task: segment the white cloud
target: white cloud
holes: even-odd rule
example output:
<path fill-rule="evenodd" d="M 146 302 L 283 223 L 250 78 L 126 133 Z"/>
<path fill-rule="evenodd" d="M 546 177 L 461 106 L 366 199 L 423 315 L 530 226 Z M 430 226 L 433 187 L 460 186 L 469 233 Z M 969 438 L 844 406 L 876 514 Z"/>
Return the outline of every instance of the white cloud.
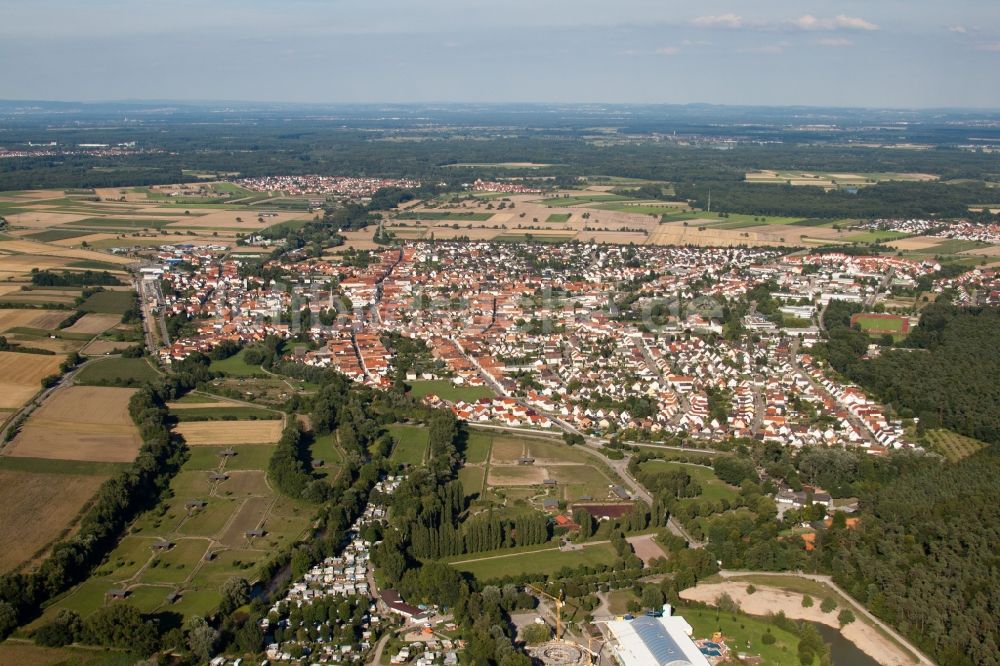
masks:
<path fill-rule="evenodd" d="M 968 32 L 964 26 L 960 25 L 950 26 L 949 31 L 954 33 L 965 34 Z"/>
<path fill-rule="evenodd" d="M 692 23 L 697 26 L 706 27 L 715 27 L 738 28 L 743 26 L 743 20 L 741 16 L 729 12 L 728 14 L 703 16 L 692 19 Z"/>
<path fill-rule="evenodd" d="M 841 29 L 846 30 L 863 30 L 867 31 L 878 30 L 879 26 L 864 19 L 855 17 L 850 17 L 842 14 L 832 18 L 820 18 L 807 14 L 786 22 L 787 26 L 797 29 L 811 31 L 829 31 Z"/>
<path fill-rule="evenodd" d="M 656 49 L 655 53 L 658 55 L 664 55 L 668 56 L 677 55 L 681 50 L 678 46 L 669 46 L 667 47 L 663 47 Z"/>
<path fill-rule="evenodd" d="M 1000 52 L 1000 42 L 993 42 L 991 43 L 984 43 L 977 46 L 977 50 L 989 52 Z"/>
<path fill-rule="evenodd" d="M 739 50 L 741 53 L 756 54 L 782 54 L 789 45 L 789 42 L 779 42 L 777 43 L 747 48 Z"/>
<path fill-rule="evenodd" d="M 836 37 L 831 37 L 829 38 L 825 38 L 819 39 L 817 43 L 820 45 L 830 47 L 843 47 L 852 46 L 853 42 L 849 39 Z"/>

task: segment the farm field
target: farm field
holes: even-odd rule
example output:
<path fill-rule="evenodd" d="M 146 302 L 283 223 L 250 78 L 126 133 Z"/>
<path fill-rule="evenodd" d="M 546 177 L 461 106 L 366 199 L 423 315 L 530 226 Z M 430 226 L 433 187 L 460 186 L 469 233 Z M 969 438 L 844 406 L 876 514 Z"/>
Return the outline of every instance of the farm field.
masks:
<path fill-rule="evenodd" d="M 937 180 L 938 176 L 932 174 L 918 173 L 898 173 L 892 172 L 860 173 L 812 172 L 788 171 L 761 170 L 746 172 L 745 179 L 748 183 L 769 184 L 789 184 L 793 186 L 807 186 L 822 187 L 826 189 L 833 189 L 841 187 L 860 187 L 890 181 L 923 182 Z"/>
<path fill-rule="evenodd" d="M 93 312 L 85 315 L 68 327 L 62 330 L 68 333 L 79 334 L 91 334 L 96 335 L 120 323 L 121 317 L 115 314 L 100 314 Z"/>
<path fill-rule="evenodd" d="M 31 642 L 11 639 L 0 643 L 0 664 L 19 664 L 35 666 L 126 666 L 134 662 L 135 656 L 123 653 L 110 652 L 105 649 L 77 647 L 47 648 L 37 645 Z"/>
<path fill-rule="evenodd" d="M 933 429 L 927 431 L 924 437 L 933 450 L 943 455 L 951 462 L 956 462 L 970 456 L 982 449 L 987 445 L 981 441 L 958 434 L 945 429 Z"/>
<path fill-rule="evenodd" d="M 48 330 L 53 329 L 71 313 L 65 310 L 4 309 L 0 309 L 0 334 L 13 328 L 28 328 Z M 0 258 L 0 267 L 2 267 L 2 258 Z"/>
<path fill-rule="evenodd" d="M 0 540 L 4 545 L 0 552 L 0 573 L 5 573 L 31 561 L 48 546 L 68 533 L 83 508 L 94 495 L 107 476 L 99 474 L 87 475 L 41 473 L 0 468 Z M 24 516 L 31 516 L 30 521 L 23 521 Z"/>
<path fill-rule="evenodd" d="M 33 396 L 41 390 L 41 379 L 58 372 L 59 365 L 66 359 L 61 355 L 45 355 L 0 351 L 0 408 L 19 409 Z"/>
<path fill-rule="evenodd" d="M 116 357 L 96 361 L 89 364 L 79 371 L 75 377 L 75 383 L 83 385 L 96 385 L 121 383 L 128 384 L 140 384 L 158 377 L 159 373 L 146 358 L 126 358 Z"/>
<path fill-rule="evenodd" d="M 911 235 L 903 232 L 887 230 L 876 230 L 857 233 L 855 233 L 845 237 L 843 240 L 850 242 L 857 242 L 872 243 L 898 240 Z"/>
<path fill-rule="evenodd" d="M 410 382 L 412 394 L 416 399 L 422 399 L 428 395 L 432 394 L 451 402 L 465 401 L 470 402 L 486 397 L 493 397 L 494 393 L 485 386 L 477 386 L 457 385 L 449 380 L 423 380 Z"/>
<path fill-rule="evenodd" d="M 526 573 L 552 574 L 567 566 L 572 568 L 603 565 L 612 566 L 618 555 L 609 543 L 598 543 L 578 550 L 562 551 L 557 548 L 546 550 L 537 550 L 503 556 L 487 555 L 478 559 L 472 559 L 451 563 L 452 567 L 471 574 L 478 580 L 483 581 L 510 576 L 516 576 Z"/>
<path fill-rule="evenodd" d="M 220 421 L 184 422 L 177 424 L 174 429 L 178 434 L 182 435 L 189 446 L 235 445 L 252 444 L 272 444 L 277 442 L 283 428 L 283 420 L 265 421 Z"/>
<path fill-rule="evenodd" d="M 568 213 L 553 213 L 548 216 L 546 220 L 547 223 L 562 223 L 567 222 L 571 218 L 572 214 Z"/>
<path fill-rule="evenodd" d="M 94 294 L 83 303 L 80 307 L 82 311 L 94 313 L 104 313 L 122 315 L 130 308 L 136 296 L 134 292 L 130 291 L 103 291 Z"/>
<path fill-rule="evenodd" d="M 138 432 L 128 412 L 128 402 L 135 390 L 126 388 L 72 386 L 56 390 L 27 420 L 19 433 L 4 451 L 4 455 L 23 457 L 105 462 L 129 462 L 134 459 L 141 443 Z"/>
<path fill-rule="evenodd" d="M 146 612 L 167 610 L 185 615 L 209 615 L 220 601 L 220 586 L 233 575 L 255 580 L 257 569 L 279 549 L 301 537 L 308 528 L 314 507 L 287 498 L 273 491 L 264 479 L 269 455 L 243 455 L 255 447 L 240 447 L 237 454 L 229 458 L 217 455 L 224 447 L 198 447 L 171 482 L 169 497 L 159 506 L 141 515 L 94 575 L 47 609 L 37 624 L 47 621 L 61 608 L 75 609 L 86 617 L 107 603 L 103 595 L 111 588 L 127 589 L 126 600 Z M 172 545 L 159 551 L 151 547 L 162 540 Z M 263 536 L 247 535 L 250 530 L 263 529 Z M 166 596 L 173 591 L 180 596 L 171 603 Z M 257 447 L 269 454 L 273 447 Z M 204 502 L 204 506 L 190 504 Z"/>
<path fill-rule="evenodd" d="M 237 404 L 216 403 L 194 404 L 176 404 L 171 410 L 171 414 L 181 422 L 194 421 L 227 421 L 280 420 L 282 417 L 281 413 L 271 410 Z"/>

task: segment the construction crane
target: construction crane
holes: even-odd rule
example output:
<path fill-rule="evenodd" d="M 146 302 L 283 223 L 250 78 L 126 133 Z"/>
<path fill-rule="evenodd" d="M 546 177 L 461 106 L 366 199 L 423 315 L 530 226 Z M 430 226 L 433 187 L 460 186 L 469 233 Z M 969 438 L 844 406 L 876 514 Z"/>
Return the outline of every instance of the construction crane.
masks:
<path fill-rule="evenodd" d="M 563 591 L 560 589 L 558 598 L 550 594 L 549 594 L 537 586 L 530 584 L 526 584 L 526 587 L 530 588 L 539 594 L 548 598 L 554 602 L 556 611 L 556 631 L 555 636 L 557 640 L 562 640 L 562 635 L 561 610 L 565 603 L 563 600 Z"/>

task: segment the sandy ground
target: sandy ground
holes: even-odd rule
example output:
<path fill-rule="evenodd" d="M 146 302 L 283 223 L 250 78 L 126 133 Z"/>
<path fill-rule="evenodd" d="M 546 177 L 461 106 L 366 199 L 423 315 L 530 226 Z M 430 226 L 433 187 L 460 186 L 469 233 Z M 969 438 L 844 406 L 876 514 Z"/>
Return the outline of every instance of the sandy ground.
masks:
<path fill-rule="evenodd" d="M 635 552 L 636 556 L 642 560 L 645 566 L 650 566 L 651 562 L 658 558 L 665 558 L 666 554 L 661 547 L 655 540 L 653 535 L 641 535 L 643 536 L 627 537 L 627 540 L 632 546 Z"/>
<path fill-rule="evenodd" d="M 790 619 L 802 619 L 821 623 L 835 628 L 839 627 L 837 620 L 838 610 L 825 614 L 820 608 L 820 600 L 816 599 L 812 607 L 806 608 L 802 606 L 803 595 L 774 588 L 758 585 L 754 594 L 748 594 L 746 582 L 724 582 L 726 583 L 700 584 L 681 592 L 680 596 L 684 599 L 712 604 L 723 593 L 729 594 L 740 606 L 743 611 L 752 615 L 765 615 L 782 611 Z M 912 666 L 913 661 L 892 642 L 870 626 L 859 619 L 841 629 L 842 635 L 875 660 L 886 666 Z"/>
<path fill-rule="evenodd" d="M 277 442 L 283 428 L 283 420 L 258 420 L 254 421 L 212 421 L 179 423 L 174 430 L 183 436 L 189 446 L 209 445 L 269 444 Z"/>
<path fill-rule="evenodd" d="M 9 470 L 0 470 L 0 532 L 0 541 L 4 546 L 0 551 L 0 572 L 7 572 L 30 560 L 36 552 L 58 538 L 65 529 L 70 526 L 83 506 L 95 493 L 106 477 L 32 473 Z M 22 519 L 30 515 L 30 528 Z"/>
<path fill-rule="evenodd" d="M 5 455 L 57 459 L 108 462 L 131 462 L 135 457 L 141 444 L 138 432 L 128 412 L 128 402 L 135 389 L 73 386 L 58 390 L 38 409 L 30 416 L 20 432 L 5 450 Z"/>

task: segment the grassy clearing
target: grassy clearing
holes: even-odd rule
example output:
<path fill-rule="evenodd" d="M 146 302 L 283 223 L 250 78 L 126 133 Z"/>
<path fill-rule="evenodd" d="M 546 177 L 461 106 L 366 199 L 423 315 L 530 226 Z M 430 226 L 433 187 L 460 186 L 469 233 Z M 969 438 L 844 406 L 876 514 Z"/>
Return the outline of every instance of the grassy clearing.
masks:
<path fill-rule="evenodd" d="M 226 359 L 211 361 L 210 370 L 224 373 L 231 376 L 244 377 L 260 375 L 266 374 L 261 367 L 248 364 L 245 360 L 245 349 Z"/>
<path fill-rule="evenodd" d="M 464 467 L 458 471 L 458 478 L 462 485 L 466 496 L 481 495 L 483 491 L 484 472 L 484 468 L 478 467 Z"/>
<path fill-rule="evenodd" d="M 103 291 L 95 293 L 91 296 L 80 306 L 80 310 L 87 312 L 91 312 L 113 314 L 123 314 L 131 307 L 136 295 L 133 291 Z"/>
<path fill-rule="evenodd" d="M 702 491 L 700 498 L 711 500 L 718 500 L 725 499 L 731 501 L 738 496 L 739 490 L 727 484 L 718 478 L 710 467 L 663 460 L 651 460 L 641 464 L 642 471 L 654 471 L 681 470 L 687 473 L 700 484 Z"/>
<path fill-rule="evenodd" d="M 640 600 L 632 590 L 627 588 L 626 589 L 612 590 L 607 593 L 608 603 L 608 608 L 612 614 L 618 615 L 622 615 L 628 612 L 630 602 Z"/>
<path fill-rule="evenodd" d="M 453 211 L 415 211 L 401 213 L 396 216 L 396 219 L 409 220 L 452 221 L 461 221 L 484 222 L 493 217 L 494 213 L 484 213 Z"/>
<path fill-rule="evenodd" d="M 215 408 L 193 409 L 175 408 L 171 413 L 180 422 L 215 420 L 237 421 L 248 420 L 276 420 L 281 418 L 280 414 L 272 410 L 243 406 L 222 406 Z"/>
<path fill-rule="evenodd" d="M 154 380 L 160 376 L 159 372 L 153 368 L 145 358 L 126 358 L 119 357 L 100 360 L 89 364 L 76 375 L 75 380 L 77 384 L 88 385 L 96 385 L 122 383 L 133 384 L 139 384 Z"/>
<path fill-rule="evenodd" d="M 399 464 L 407 464 L 415 466 L 422 464 L 427 452 L 429 435 L 427 429 L 413 426 L 403 426 L 395 425 L 387 428 L 396 442 L 389 461 Z"/>
<path fill-rule="evenodd" d="M 412 396 L 418 399 L 422 399 L 426 396 L 432 394 L 449 401 L 454 402 L 462 401 L 469 402 L 486 397 L 493 397 L 494 393 L 484 386 L 477 387 L 456 385 L 449 380 L 423 380 L 410 382 Z"/>
<path fill-rule="evenodd" d="M 489 456 L 492 444 L 492 437 L 483 433 L 473 432 L 469 434 L 465 454 L 466 462 L 472 464 L 480 464 L 485 463 Z"/>
<path fill-rule="evenodd" d="M 902 232 L 887 230 L 874 230 L 853 234 L 844 238 L 843 241 L 854 242 L 874 243 L 895 240 L 908 237 L 912 234 Z"/>
<path fill-rule="evenodd" d="M 572 214 L 568 213 L 553 213 L 548 216 L 546 220 L 547 223 L 562 223 L 567 222 L 570 218 Z"/>
<path fill-rule="evenodd" d="M 130 463 L 119 463 L 38 458 L 15 456 L 0 456 L 0 470 L 7 470 L 37 473 L 44 473 L 74 475 L 110 476 L 128 467 Z"/>
<path fill-rule="evenodd" d="M 935 429 L 927 431 L 925 438 L 933 450 L 945 456 L 949 462 L 957 462 L 976 453 L 988 445 L 981 441 L 958 434 L 945 429 Z"/>
<path fill-rule="evenodd" d="M 91 232 L 68 229 L 55 228 L 35 233 L 28 234 L 24 237 L 35 241 L 48 242 L 62 240 L 88 235 Z"/>
<path fill-rule="evenodd" d="M 548 207 L 566 207 L 594 203 L 603 203 L 624 201 L 628 201 L 629 197 L 611 194 L 586 194 L 582 193 L 578 195 L 552 197 L 539 200 L 535 203 L 541 203 Z"/>
<path fill-rule="evenodd" d="M 526 573 L 554 574 L 564 567 L 576 568 L 584 566 L 594 566 L 601 565 L 612 566 L 617 558 L 617 554 L 611 544 L 598 544 L 578 550 L 564 552 L 557 549 L 538 551 L 531 551 L 496 558 L 495 553 L 485 555 L 482 559 L 472 560 L 451 564 L 454 568 L 469 573 L 479 580 L 483 581 L 510 576 L 516 576 Z"/>

